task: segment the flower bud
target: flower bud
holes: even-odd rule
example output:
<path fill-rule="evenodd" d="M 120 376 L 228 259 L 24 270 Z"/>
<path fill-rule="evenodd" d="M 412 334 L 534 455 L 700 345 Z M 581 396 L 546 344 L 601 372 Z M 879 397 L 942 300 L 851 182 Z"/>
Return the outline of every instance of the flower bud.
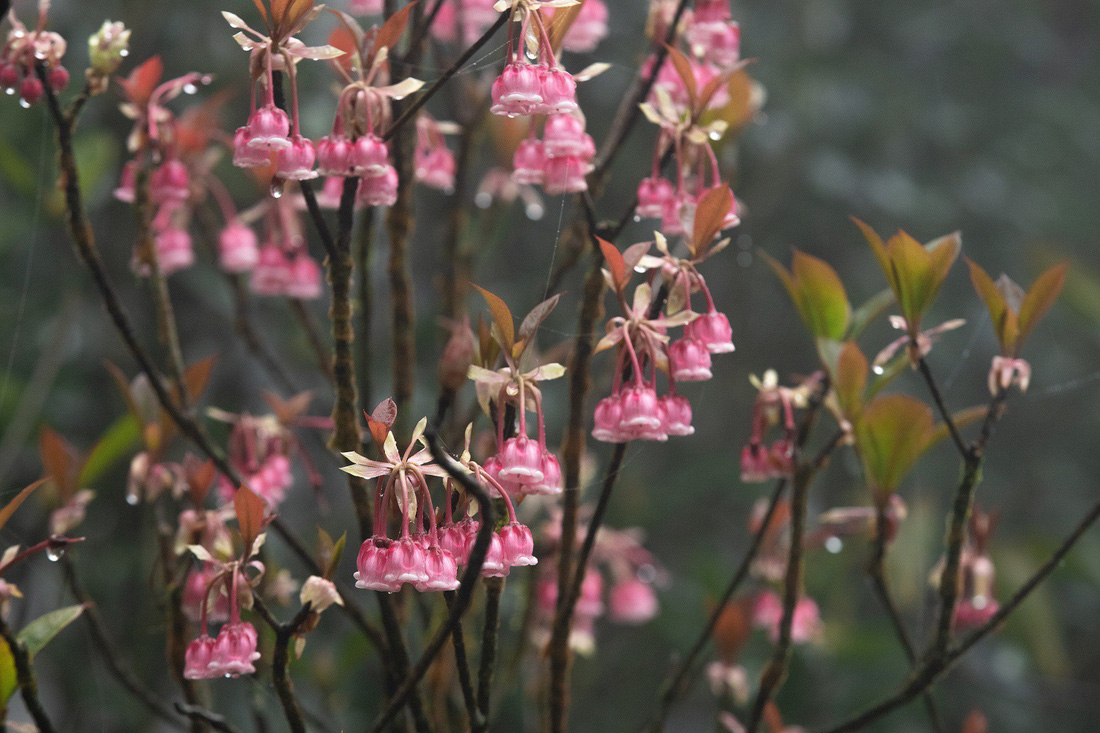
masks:
<path fill-rule="evenodd" d="M 343 605 L 343 601 L 333 583 L 326 579 L 315 575 L 309 577 L 304 583 L 300 592 L 300 600 L 303 604 L 307 602 L 311 603 L 311 611 L 319 614 L 333 604 Z"/>
<path fill-rule="evenodd" d="M 108 20 L 88 40 L 90 65 L 89 73 L 99 76 L 107 76 L 114 72 L 128 53 L 128 45 L 131 33 L 122 22 L 112 22 Z"/>

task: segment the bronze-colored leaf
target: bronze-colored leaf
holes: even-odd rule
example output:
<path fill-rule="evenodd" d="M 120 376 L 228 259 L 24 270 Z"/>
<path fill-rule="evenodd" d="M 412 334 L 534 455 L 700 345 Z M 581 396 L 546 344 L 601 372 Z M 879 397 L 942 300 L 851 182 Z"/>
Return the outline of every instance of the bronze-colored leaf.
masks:
<path fill-rule="evenodd" d="M 10 501 L 0 509 L 0 530 L 4 527 L 14 513 L 30 494 L 45 482 L 46 479 L 41 479 L 29 485 L 23 489 Z"/>
<path fill-rule="evenodd" d="M 498 329 L 500 336 L 503 340 L 502 347 L 510 354 L 515 342 L 514 320 L 510 310 L 503 300 L 489 291 L 475 284 L 472 284 L 482 295 L 489 307 L 490 313 Z"/>
<path fill-rule="evenodd" d="M 730 188 L 723 183 L 707 190 L 699 200 L 695 213 L 693 231 L 691 239 L 690 248 L 694 257 L 698 258 L 703 255 L 722 227 L 723 222 L 733 207 L 734 197 Z"/>
<path fill-rule="evenodd" d="M 613 284 L 617 292 L 621 293 L 629 278 L 629 273 L 625 261 L 621 252 L 611 243 L 601 238 L 597 237 L 597 241 L 605 261 L 611 274 Z"/>
<path fill-rule="evenodd" d="M 247 486 L 240 486 L 234 496 L 234 507 L 240 531 L 244 545 L 244 552 L 248 552 L 263 529 L 266 504 L 260 497 Z"/>
<path fill-rule="evenodd" d="M 554 309 L 560 300 L 561 294 L 557 294 L 552 297 L 544 301 L 531 310 L 524 318 L 520 325 L 518 332 L 518 338 L 525 342 L 529 341 L 541 325 Z"/>
<path fill-rule="evenodd" d="M 679 50 L 672 46 L 666 46 L 668 53 L 668 57 L 684 84 L 688 97 L 690 110 L 696 111 L 699 97 L 692 64 L 688 58 Z"/>
<path fill-rule="evenodd" d="M 74 464 L 76 459 L 74 450 L 61 435 L 47 426 L 43 426 L 39 433 L 39 454 L 45 473 L 45 477 L 51 479 L 57 488 L 62 504 L 74 493 L 73 480 L 75 476 Z"/>
<path fill-rule="evenodd" d="M 183 381 L 191 401 L 199 400 L 207 388 L 212 370 L 218 358 L 215 354 L 185 368 L 183 375 Z"/>
<path fill-rule="evenodd" d="M 391 16 L 379 29 L 376 36 L 373 53 L 377 54 L 381 48 L 393 48 L 398 42 L 403 34 L 408 22 L 411 11 L 418 0 L 413 0 Z"/>

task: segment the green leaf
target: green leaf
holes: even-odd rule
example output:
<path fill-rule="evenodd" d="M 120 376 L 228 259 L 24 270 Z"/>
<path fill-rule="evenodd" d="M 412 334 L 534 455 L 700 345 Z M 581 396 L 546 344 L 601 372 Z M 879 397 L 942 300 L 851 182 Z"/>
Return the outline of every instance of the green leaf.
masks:
<path fill-rule="evenodd" d="M 18 682 L 14 659 L 10 648 L 6 640 L 0 638 L 0 708 L 6 715 L 6 707 L 18 686 Z"/>
<path fill-rule="evenodd" d="M 104 433 L 89 455 L 77 479 L 78 488 L 91 484 L 119 460 L 132 454 L 141 439 L 141 432 L 137 421 L 132 414 L 126 414 L 115 420 Z"/>
<path fill-rule="evenodd" d="M 840 342 L 848 328 L 852 311 L 844 288 L 834 269 L 822 260 L 795 250 L 789 273 L 778 261 L 763 252 L 765 260 L 784 284 L 791 298 L 814 338 L 825 338 Z"/>
<path fill-rule="evenodd" d="M 866 357 L 855 342 L 850 341 L 845 343 L 840 353 L 835 373 L 835 390 L 839 404 L 845 416 L 850 420 L 856 420 L 862 410 L 863 396 L 867 383 L 868 375 L 868 362 Z"/>
<path fill-rule="evenodd" d="M 17 635 L 18 640 L 25 646 L 29 655 L 33 657 L 40 651 L 62 630 L 82 615 L 85 609 L 83 603 L 54 610 L 44 615 L 27 624 Z"/>
<path fill-rule="evenodd" d="M 1027 337 L 1056 300 L 1064 286 L 1068 267 L 1066 263 L 1061 263 L 1050 268 L 1039 276 L 1028 291 L 1021 304 L 1018 316 L 1018 321 L 1021 341 Z"/>
<path fill-rule="evenodd" d="M 856 436 L 857 444 L 869 478 L 876 490 L 891 492 L 897 489 L 902 480 L 929 445 L 929 439 L 933 432 L 933 416 L 931 408 L 918 400 L 904 395 L 891 395 L 874 400 L 864 410 L 856 426 Z"/>
<path fill-rule="evenodd" d="M 971 281 L 975 290 L 984 302 L 993 322 L 995 334 L 1003 350 L 1008 351 L 1012 350 L 1017 341 L 1019 333 L 1017 316 L 1009 306 L 1004 295 L 993 280 L 981 266 L 967 258 L 965 263 L 968 265 Z"/>
<path fill-rule="evenodd" d="M 848 340 L 857 340 L 869 325 L 885 313 L 890 306 L 896 302 L 895 296 L 892 289 L 887 288 L 871 297 L 853 311 L 847 336 Z"/>

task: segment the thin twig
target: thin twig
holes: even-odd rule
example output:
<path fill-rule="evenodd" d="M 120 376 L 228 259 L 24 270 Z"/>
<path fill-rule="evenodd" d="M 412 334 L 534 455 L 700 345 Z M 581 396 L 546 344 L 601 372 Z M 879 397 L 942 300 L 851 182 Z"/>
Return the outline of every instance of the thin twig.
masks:
<path fill-rule="evenodd" d="M 885 573 L 885 559 L 887 538 L 889 534 L 888 519 L 885 512 L 885 503 L 876 497 L 876 515 L 875 534 L 872 547 L 872 556 L 868 564 L 867 572 L 873 591 L 888 617 L 897 638 L 911 668 L 918 664 L 916 649 L 890 592 Z M 924 705 L 932 728 L 935 733 L 943 733 L 943 722 L 934 697 L 929 690 L 923 694 Z"/>
<path fill-rule="evenodd" d="M 105 660 L 112 674 L 120 684 L 155 716 L 175 727 L 183 727 L 177 715 L 164 703 L 130 670 L 111 640 L 97 605 L 84 587 L 77 574 L 75 564 L 67 552 L 62 558 L 62 570 L 67 585 L 74 598 L 85 606 L 83 616 L 89 628 L 93 640 Z"/>
<path fill-rule="evenodd" d="M 272 679 L 290 729 L 293 733 L 306 733 L 306 728 L 301 709 L 293 690 L 293 684 L 288 672 L 289 656 L 289 643 L 297 634 L 311 614 L 311 603 L 305 603 L 291 621 L 284 624 L 277 621 L 257 596 L 254 600 L 254 607 L 276 635 L 272 661 Z"/>
<path fill-rule="evenodd" d="M 758 530 L 754 534 L 750 545 L 699 636 L 688 653 L 666 679 L 660 695 L 660 707 L 651 730 L 655 733 L 662 730 L 672 706 L 679 697 L 686 692 L 685 682 L 699 656 L 710 640 L 723 612 L 746 577 L 753 562 L 763 542 L 765 534 L 787 485 L 787 478 L 782 478 L 777 481 Z"/>
<path fill-rule="evenodd" d="M 927 386 L 953 441 L 961 456 L 966 460 L 969 450 L 947 406 L 941 391 L 932 373 L 926 358 L 922 356 L 918 361 L 919 370 Z"/>
<path fill-rule="evenodd" d="M 779 628 L 779 637 L 772 656 L 762 674 L 759 688 L 753 704 L 747 728 L 748 733 L 755 733 L 761 721 L 765 708 L 786 676 L 791 652 L 792 630 L 794 611 L 801 593 L 803 578 L 804 537 L 808 494 L 814 475 L 812 467 L 803 465 L 796 468 L 792 481 L 790 532 L 790 545 L 783 592 L 783 612 Z"/>
<path fill-rule="evenodd" d="M 449 79 L 456 73 L 495 35 L 497 31 L 509 22 L 511 18 L 511 12 L 503 12 L 498 18 L 485 32 L 482 36 L 478 39 L 461 55 L 452 64 L 431 86 L 417 97 L 390 126 L 382 137 L 384 141 L 389 140 L 405 124 L 414 117 L 421 107 L 444 86 Z"/>
<path fill-rule="evenodd" d="M 328 348 L 324 342 L 317 324 L 313 316 L 308 309 L 304 301 L 297 298 L 289 298 L 288 302 L 292 311 L 301 325 L 316 359 L 319 370 L 330 383 L 335 380 Z"/>
<path fill-rule="evenodd" d="M 216 730 L 225 733 L 237 733 L 236 729 L 232 727 L 224 717 L 199 706 L 177 702 L 175 705 L 176 710 L 181 714 L 195 721 L 207 724 Z"/>
<path fill-rule="evenodd" d="M 550 725 L 552 733 L 562 733 L 566 728 L 569 618 L 564 617 L 565 602 L 569 592 L 579 507 L 580 462 L 585 446 L 585 406 L 590 384 L 589 370 L 593 351 L 592 332 L 603 310 L 602 299 L 605 285 L 602 273 L 603 257 L 598 247 L 591 246 L 592 263 L 585 281 L 573 355 L 569 366 L 570 384 L 569 414 L 562 452 L 564 495 L 558 568 L 558 598 L 553 627 L 548 649 L 551 678 L 549 696 Z"/>

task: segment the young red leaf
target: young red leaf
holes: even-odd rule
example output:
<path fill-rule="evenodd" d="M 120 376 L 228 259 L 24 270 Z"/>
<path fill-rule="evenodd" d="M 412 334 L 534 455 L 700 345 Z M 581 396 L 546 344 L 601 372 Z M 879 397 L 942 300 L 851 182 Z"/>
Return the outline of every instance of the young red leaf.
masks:
<path fill-rule="evenodd" d="M 697 112 L 698 92 L 695 78 L 690 60 L 680 51 L 676 48 L 671 46 L 666 46 L 668 53 L 668 57 L 684 84 L 688 96 L 690 109 Z"/>
<path fill-rule="evenodd" d="M 186 387 L 189 398 L 193 401 L 198 400 L 206 390 L 214 366 L 217 360 L 217 356 L 213 355 L 185 368 L 183 375 L 183 381 Z"/>
<path fill-rule="evenodd" d="M 0 509 L 0 530 L 4 527 L 14 513 L 30 494 L 36 489 L 44 483 L 46 479 L 40 479 L 21 490 L 15 497 Z"/>
<path fill-rule="evenodd" d="M 249 552 L 258 536 L 263 530 L 266 505 L 263 499 L 246 486 L 240 486 L 234 496 L 234 507 L 244 545 L 245 554 Z"/>
<path fill-rule="evenodd" d="M 629 278 L 629 273 L 624 259 L 622 253 L 611 243 L 601 238 L 597 237 L 597 241 L 600 247 L 601 251 L 612 277 L 612 281 L 617 292 L 621 293 Z"/>
<path fill-rule="evenodd" d="M 1027 337 L 1056 300 L 1064 286 L 1068 267 L 1067 263 L 1061 263 L 1050 268 L 1039 276 L 1028 291 L 1021 304 L 1018 314 L 1018 322 L 1021 340 Z"/>
<path fill-rule="evenodd" d="M 730 188 L 723 184 L 707 190 L 700 199 L 696 209 L 692 236 L 691 249 L 693 256 L 698 257 L 702 256 L 711 242 L 722 228 L 722 223 L 733 207 L 734 196 Z"/>
<path fill-rule="evenodd" d="M 130 102 L 143 107 L 148 101 L 152 93 L 161 80 L 163 73 L 163 63 L 159 55 L 155 55 L 144 62 L 133 70 L 128 77 L 120 82 Z"/>
<path fill-rule="evenodd" d="M 383 47 L 390 48 L 394 47 L 400 39 L 407 25 L 411 11 L 418 0 L 413 0 L 391 16 L 379 29 L 376 36 L 373 53 L 377 54 Z"/>
<path fill-rule="evenodd" d="M 70 497 L 75 489 L 72 485 L 75 457 L 73 448 L 58 433 L 47 426 L 42 426 L 39 435 L 39 451 L 46 477 L 54 482 L 63 501 Z"/>
<path fill-rule="evenodd" d="M 510 355 L 515 342 L 515 334 L 513 317 L 508 307 L 502 299 L 480 286 L 473 284 L 476 289 L 481 293 L 489 307 L 490 311 L 501 337 L 505 341 L 501 345 Z"/>
<path fill-rule="evenodd" d="M 187 466 L 188 470 L 186 476 L 189 494 L 196 509 L 202 507 L 211 487 L 216 474 L 216 468 L 212 461 L 208 460 L 200 464 Z"/>
<path fill-rule="evenodd" d="M 524 318 L 520 325 L 518 332 L 518 338 L 525 342 L 529 341 L 533 335 L 554 309 L 560 300 L 561 294 L 557 294 L 552 297 L 544 301 L 531 310 Z"/>

